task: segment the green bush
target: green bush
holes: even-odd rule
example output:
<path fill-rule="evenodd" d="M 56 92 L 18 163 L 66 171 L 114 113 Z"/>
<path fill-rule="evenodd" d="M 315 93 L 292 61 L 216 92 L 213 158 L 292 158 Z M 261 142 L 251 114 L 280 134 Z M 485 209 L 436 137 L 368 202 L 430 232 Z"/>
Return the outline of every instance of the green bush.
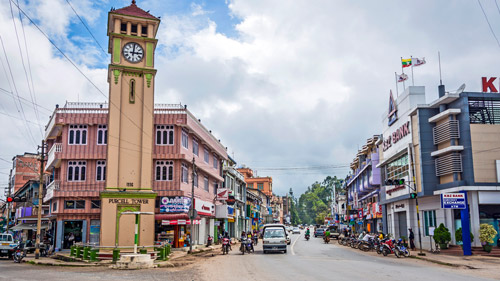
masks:
<path fill-rule="evenodd" d="M 460 228 L 456 230 L 455 234 L 455 238 L 457 243 L 460 242 L 462 242 L 462 228 Z M 472 232 L 470 234 L 471 243 L 474 239 L 474 236 Z"/>
<path fill-rule="evenodd" d="M 437 227 L 434 231 L 434 239 L 436 243 L 441 244 L 446 244 L 450 242 L 451 240 L 451 234 L 447 228 L 445 227 L 443 223 L 441 223 L 438 228 Z"/>
<path fill-rule="evenodd" d="M 480 231 L 479 229 L 480 234 L 479 238 L 480 240 L 483 244 L 494 243 L 493 239 L 497 234 L 497 232 L 492 225 L 484 223 L 485 224 L 480 224 Z"/>

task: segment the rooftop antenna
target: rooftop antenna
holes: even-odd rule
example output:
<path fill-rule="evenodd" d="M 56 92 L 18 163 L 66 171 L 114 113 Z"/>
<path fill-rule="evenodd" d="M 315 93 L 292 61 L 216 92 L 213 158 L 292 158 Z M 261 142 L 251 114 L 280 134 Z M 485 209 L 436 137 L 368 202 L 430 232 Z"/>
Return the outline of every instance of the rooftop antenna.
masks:
<path fill-rule="evenodd" d="M 440 81 L 440 85 L 442 85 L 442 79 L 441 66 L 440 55 L 440 51 L 438 51 L 438 59 L 439 69 Z"/>
<path fill-rule="evenodd" d="M 439 98 L 443 97 L 446 93 L 445 91 L 445 87 L 442 83 L 441 63 L 440 60 L 440 53 L 438 50 L 438 59 L 439 69 L 440 81 L 440 85 L 438 87 L 438 94 Z"/>

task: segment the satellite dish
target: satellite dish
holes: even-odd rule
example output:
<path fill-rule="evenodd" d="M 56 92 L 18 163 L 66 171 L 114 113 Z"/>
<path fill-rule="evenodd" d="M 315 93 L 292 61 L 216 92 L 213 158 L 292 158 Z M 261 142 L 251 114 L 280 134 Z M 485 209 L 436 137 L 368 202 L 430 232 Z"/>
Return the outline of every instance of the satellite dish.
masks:
<path fill-rule="evenodd" d="M 460 94 L 461 93 L 465 90 L 466 85 L 465 83 L 463 84 L 457 89 L 456 94 Z"/>

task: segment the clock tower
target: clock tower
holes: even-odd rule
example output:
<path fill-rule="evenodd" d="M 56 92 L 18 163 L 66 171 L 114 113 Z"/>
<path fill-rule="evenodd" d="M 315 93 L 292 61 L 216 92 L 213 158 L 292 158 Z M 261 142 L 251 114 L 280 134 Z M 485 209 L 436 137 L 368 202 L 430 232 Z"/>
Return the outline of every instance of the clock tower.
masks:
<path fill-rule="evenodd" d="M 101 192 L 101 226 L 100 243 L 102 247 L 127 246 L 134 246 L 135 216 L 129 212 L 142 212 L 154 213 L 156 195 L 152 190 L 152 165 L 154 113 L 154 90 L 156 70 L 154 66 L 154 53 L 157 42 L 156 36 L 160 20 L 137 6 L 135 0 L 129 6 L 119 9 L 112 9 L 108 15 L 107 34 L 109 38 L 109 46 L 108 50 L 111 55 L 111 62 L 108 69 L 109 99 L 107 161 L 106 165 L 107 173 L 105 191 Z M 154 215 L 141 214 L 138 223 L 138 245 L 150 246 L 154 244 Z"/>

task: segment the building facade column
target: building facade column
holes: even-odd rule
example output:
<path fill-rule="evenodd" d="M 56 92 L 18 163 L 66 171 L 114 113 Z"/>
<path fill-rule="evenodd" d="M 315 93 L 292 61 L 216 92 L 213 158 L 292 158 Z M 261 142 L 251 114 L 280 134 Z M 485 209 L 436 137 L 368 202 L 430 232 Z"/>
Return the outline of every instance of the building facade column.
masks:
<path fill-rule="evenodd" d="M 62 220 L 58 220 L 57 222 L 56 239 L 56 248 L 60 250 L 58 251 L 62 250 L 63 234 L 63 224 L 64 224 Z"/>
<path fill-rule="evenodd" d="M 86 243 L 88 241 L 87 236 L 87 232 L 88 234 L 87 229 L 88 225 L 87 220 L 83 220 L 82 223 L 82 243 Z"/>
<path fill-rule="evenodd" d="M 474 236 L 474 240 L 472 244 L 472 246 L 480 247 L 481 245 L 479 238 L 480 219 L 479 210 L 479 203 L 478 192 L 476 191 L 468 191 L 468 198 L 470 213 L 471 232 L 472 232 Z"/>

